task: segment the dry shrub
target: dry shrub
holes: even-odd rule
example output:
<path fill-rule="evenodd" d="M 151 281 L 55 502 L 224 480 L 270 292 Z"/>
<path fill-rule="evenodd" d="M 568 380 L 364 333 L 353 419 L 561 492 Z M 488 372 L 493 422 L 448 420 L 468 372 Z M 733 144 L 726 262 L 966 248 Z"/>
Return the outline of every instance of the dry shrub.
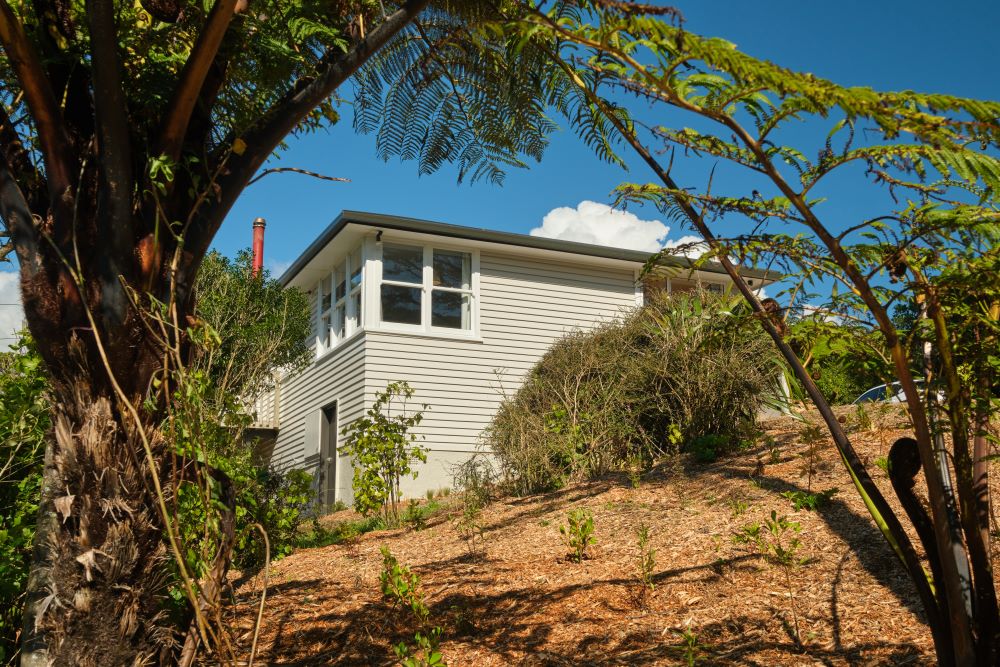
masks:
<path fill-rule="evenodd" d="M 704 293 L 661 294 L 622 320 L 603 324 L 590 331 L 572 333 L 557 342 L 530 372 L 523 386 L 503 402 L 483 437 L 515 493 L 526 493 L 556 488 L 573 478 L 596 476 L 642 462 L 647 466 L 666 456 L 675 456 L 685 444 L 708 434 L 731 449 L 737 448 L 754 428 L 764 397 L 774 390 L 779 372 L 770 348 L 753 320 L 732 297 Z"/>

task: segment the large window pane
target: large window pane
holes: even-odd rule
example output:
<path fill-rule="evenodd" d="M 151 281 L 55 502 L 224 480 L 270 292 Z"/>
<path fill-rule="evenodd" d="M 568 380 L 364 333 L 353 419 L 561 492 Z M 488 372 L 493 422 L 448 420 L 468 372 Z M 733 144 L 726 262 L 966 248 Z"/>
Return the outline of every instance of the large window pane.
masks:
<path fill-rule="evenodd" d="M 381 285 L 381 302 L 382 320 L 388 322 L 421 325 L 421 289 L 391 285 Z"/>
<path fill-rule="evenodd" d="M 345 272 L 345 266 L 341 265 L 335 269 L 335 279 L 336 291 L 335 296 L 337 302 L 343 299 L 346 293 Z"/>
<path fill-rule="evenodd" d="M 422 247 L 384 245 L 383 250 L 383 280 L 406 282 L 419 284 L 423 282 L 422 278 L 423 264 L 423 251 Z"/>
<path fill-rule="evenodd" d="M 350 270 L 349 285 L 352 290 L 356 288 L 361 284 L 362 268 L 362 257 L 361 248 L 359 248 L 350 254 Z"/>
<path fill-rule="evenodd" d="M 352 295 L 351 299 L 353 303 L 354 321 L 354 326 L 358 328 L 363 320 L 362 315 L 362 294 L 359 292 Z"/>
<path fill-rule="evenodd" d="M 332 324 L 333 334 L 336 339 L 340 339 L 344 337 L 345 325 L 345 308 L 343 304 L 335 308 L 333 316 L 333 320 Z"/>
<path fill-rule="evenodd" d="M 432 326 L 457 329 L 470 329 L 470 295 L 454 292 L 447 292 L 434 290 L 432 294 L 432 302 L 431 307 L 432 313 L 431 320 Z"/>
<path fill-rule="evenodd" d="M 469 289 L 470 257 L 469 253 L 433 250 L 433 283 L 435 287 L 445 287 L 463 289 Z"/>
<path fill-rule="evenodd" d="M 320 282 L 321 305 L 320 309 L 322 313 L 330 309 L 331 303 L 331 282 L 328 277 Z"/>

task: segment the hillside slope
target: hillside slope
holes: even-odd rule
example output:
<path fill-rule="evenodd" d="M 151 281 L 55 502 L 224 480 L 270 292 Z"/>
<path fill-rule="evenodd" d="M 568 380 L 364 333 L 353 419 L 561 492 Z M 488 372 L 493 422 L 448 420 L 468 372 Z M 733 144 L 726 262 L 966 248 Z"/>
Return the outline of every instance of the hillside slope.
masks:
<path fill-rule="evenodd" d="M 683 471 L 653 471 L 634 489 L 625 476 L 572 486 L 555 493 L 498 502 L 484 510 L 485 556 L 472 558 L 446 512 L 433 517 L 424 531 L 400 530 L 369 533 L 348 543 L 300 551 L 273 565 L 258 653 L 260 663 L 311 665 L 379 665 L 393 662 L 392 644 L 413 638 L 407 612 L 384 603 L 378 584 L 382 544 L 420 575 L 434 623 L 443 627 L 442 653 L 450 665 L 688 664 L 687 657 L 711 665 L 933 664 L 932 645 L 913 589 L 857 497 L 830 442 L 821 442 L 811 489 L 840 489 L 819 511 L 795 510 L 781 492 L 807 489 L 808 447 L 800 442 L 801 424 L 780 418 L 766 423 L 766 435 L 755 450 L 709 465 L 691 465 Z M 732 537 L 744 527 L 769 519 L 772 511 L 801 524 L 799 556 L 809 561 L 790 570 L 791 597 L 785 571 Z M 587 507 L 594 515 L 596 542 L 589 560 L 570 562 L 558 531 L 569 509 Z M 649 524 L 656 553 L 655 590 L 639 602 L 637 526 Z M 901 424 L 898 415 L 874 430 L 853 426 L 855 445 L 870 459 L 885 455 Z M 251 581 L 238 589 L 237 626 L 241 644 L 248 650 L 259 591 Z M 872 466 L 887 497 L 893 495 L 883 471 Z M 801 644 L 795 641 L 796 618 Z"/>

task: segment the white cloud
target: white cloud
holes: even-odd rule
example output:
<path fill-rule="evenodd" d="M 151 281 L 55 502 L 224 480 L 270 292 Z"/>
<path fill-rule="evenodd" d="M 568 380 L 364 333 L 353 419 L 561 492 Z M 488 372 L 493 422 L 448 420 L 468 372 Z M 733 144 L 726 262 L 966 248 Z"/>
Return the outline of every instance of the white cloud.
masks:
<path fill-rule="evenodd" d="M 5 350 L 11 344 L 15 342 L 16 333 L 22 328 L 24 315 L 21 298 L 18 273 L 7 271 L 0 271 L 0 305 L 0 327 L 0 350 Z"/>
<path fill-rule="evenodd" d="M 265 267 L 269 272 L 272 278 L 278 278 L 291 266 L 291 262 L 289 261 L 276 260 L 272 258 L 265 260 Z"/>
<path fill-rule="evenodd" d="M 541 226 L 529 231 L 532 236 L 542 237 L 636 250 L 654 252 L 662 248 L 671 229 L 659 220 L 642 220 L 633 213 L 614 209 L 607 205 L 584 199 L 576 208 L 564 207 L 555 208 L 544 216 Z"/>

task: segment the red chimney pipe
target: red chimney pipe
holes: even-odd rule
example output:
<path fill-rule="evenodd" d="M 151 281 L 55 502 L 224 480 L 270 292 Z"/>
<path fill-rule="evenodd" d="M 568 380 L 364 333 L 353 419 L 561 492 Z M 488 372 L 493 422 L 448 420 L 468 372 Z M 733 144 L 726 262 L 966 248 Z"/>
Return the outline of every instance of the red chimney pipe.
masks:
<path fill-rule="evenodd" d="M 251 271 L 251 275 L 255 277 L 259 276 L 263 266 L 264 231 L 265 231 L 266 222 L 264 218 L 258 216 L 253 223 L 252 265 Z"/>

